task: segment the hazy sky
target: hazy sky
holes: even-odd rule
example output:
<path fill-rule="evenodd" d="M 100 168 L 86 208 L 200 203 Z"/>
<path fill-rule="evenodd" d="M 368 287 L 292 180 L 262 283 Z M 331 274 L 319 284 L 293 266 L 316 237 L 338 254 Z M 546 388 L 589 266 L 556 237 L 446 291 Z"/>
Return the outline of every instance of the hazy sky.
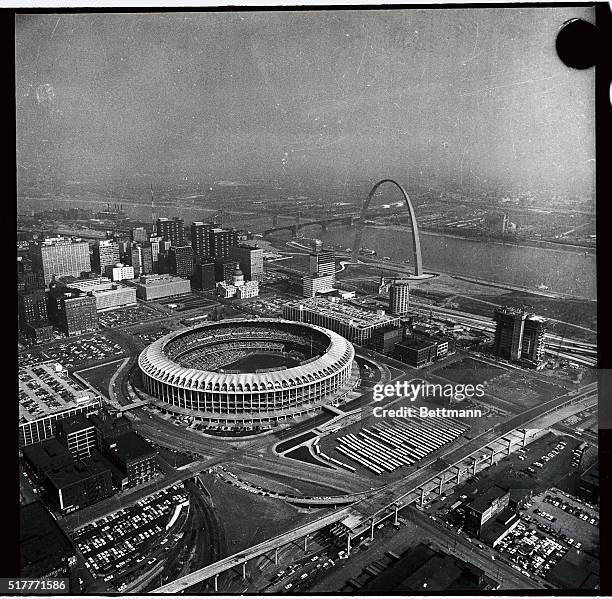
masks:
<path fill-rule="evenodd" d="M 479 182 L 486 186 L 548 187 L 588 194 L 592 190 L 594 174 L 594 70 L 579 71 L 566 68 L 555 55 L 555 36 L 563 21 L 573 17 L 594 18 L 587 7 L 491 8 L 472 9 L 133 14 L 23 15 L 16 20 L 16 90 L 19 164 L 26 168 L 22 175 L 42 169 L 76 180 L 138 172 L 198 174 L 204 180 L 224 177 L 239 180 L 265 176 L 347 180 L 353 177 L 397 176 L 403 180 L 430 177 L 457 184 Z"/>

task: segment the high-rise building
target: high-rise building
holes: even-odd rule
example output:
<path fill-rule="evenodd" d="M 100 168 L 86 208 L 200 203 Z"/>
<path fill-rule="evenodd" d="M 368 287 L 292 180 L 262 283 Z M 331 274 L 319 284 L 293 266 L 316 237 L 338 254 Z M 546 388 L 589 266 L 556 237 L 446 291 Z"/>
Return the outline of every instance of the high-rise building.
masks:
<path fill-rule="evenodd" d="M 131 241 L 134 242 L 140 243 L 148 241 L 149 237 L 147 230 L 143 227 L 137 227 L 131 230 Z"/>
<path fill-rule="evenodd" d="M 158 256 L 160 251 L 165 251 L 165 243 L 162 237 L 155 235 L 151 235 L 149 241 L 151 249 L 152 267 L 152 272 L 157 272 L 158 266 Z"/>
<path fill-rule="evenodd" d="M 541 317 L 534 315 L 528 315 L 524 322 L 523 336 L 521 349 L 522 359 L 537 366 L 544 360 L 544 340 L 546 325 L 546 320 Z"/>
<path fill-rule="evenodd" d="M 61 237 L 46 240 L 39 244 L 34 245 L 30 248 L 33 271 L 42 271 L 44 280 L 46 285 L 55 277 L 70 275 L 78 277 L 84 272 L 91 272 L 91 263 L 88 242 L 76 242 Z"/>
<path fill-rule="evenodd" d="M 263 259 L 263 249 L 256 245 L 252 246 L 244 244 L 235 245 L 230 247 L 228 257 L 237 261 L 247 280 L 261 281 L 264 272 Z"/>
<path fill-rule="evenodd" d="M 194 286 L 196 289 L 207 290 L 211 290 L 215 288 L 216 281 L 215 278 L 215 263 L 211 261 L 204 261 L 195 265 L 193 280 Z"/>
<path fill-rule="evenodd" d="M 168 253 L 168 263 L 170 274 L 182 277 L 189 277 L 193 276 L 194 264 L 193 250 L 191 246 L 171 246 L 171 247 Z"/>
<path fill-rule="evenodd" d="M 134 273 L 134 277 L 138 277 L 142 274 L 141 270 L 142 260 L 142 248 L 138 245 L 132 245 L 130 252 L 130 265 L 132 266 Z"/>
<path fill-rule="evenodd" d="M 51 340 L 53 336 L 53 329 L 48 320 L 47 301 L 45 290 L 35 290 L 28 292 L 20 292 L 18 295 L 18 305 L 19 327 L 23 335 L 31 341 L 37 343 Z"/>
<path fill-rule="evenodd" d="M 329 251 L 321 251 L 317 252 L 309 253 L 309 269 L 310 273 L 314 274 L 331 275 L 335 275 L 336 266 L 334 253 Z"/>
<path fill-rule="evenodd" d="M 93 247 L 93 255 L 92 264 L 94 272 L 105 273 L 106 267 L 116 264 L 120 259 L 119 243 L 113 240 L 99 240 Z"/>
<path fill-rule="evenodd" d="M 230 230 L 219 228 L 213 228 L 210 232 L 210 256 L 214 258 L 225 258 L 229 256 L 229 248 L 238 244 L 238 234 L 236 230 Z"/>
<path fill-rule="evenodd" d="M 521 358 L 522 350 L 522 344 L 524 329 L 524 322 L 527 315 L 524 309 L 519 309 L 505 306 L 495 309 L 494 316 L 496 327 L 493 348 L 494 353 L 498 356 L 507 360 L 516 361 Z"/>
<path fill-rule="evenodd" d="M 30 292 L 18 294 L 18 313 L 20 321 L 24 324 L 29 324 L 34 322 L 47 321 L 48 319 L 46 294 L 44 290 L 36 290 Z"/>
<path fill-rule="evenodd" d="M 156 229 L 157 235 L 162 237 L 171 242 L 172 246 L 185 246 L 185 241 L 184 220 L 177 217 L 172 218 L 174 219 L 164 218 L 158 218 L 156 222 Z"/>
<path fill-rule="evenodd" d="M 319 293 L 330 292 L 334 290 L 335 278 L 335 274 L 308 274 L 303 277 L 303 297 L 310 298 L 314 298 Z"/>
<path fill-rule="evenodd" d="M 409 309 L 409 284 L 408 280 L 404 280 L 398 279 L 399 280 L 394 280 L 389 289 L 389 310 L 391 314 L 401 316 L 407 314 Z"/>
<path fill-rule="evenodd" d="M 91 295 L 75 290 L 67 291 L 65 287 L 58 285 L 54 285 L 50 288 L 49 297 L 49 320 L 62 332 L 68 336 L 97 330 L 97 322 L 96 299 Z"/>
<path fill-rule="evenodd" d="M 141 270 L 141 274 L 150 274 L 154 272 L 153 267 L 153 253 L 151 244 L 149 242 L 145 242 L 140 245 L 141 250 L 140 254 Z"/>
<path fill-rule="evenodd" d="M 546 325 L 546 320 L 536 315 L 527 313 L 524 308 L 514 308 L 505 306 L 496 309 L 494 313 L 496 327 L 493 350 L 497 356 L 512 361 L 519 361 L 530 367 L 538 367 L 542 364 L 544 356 L 544 340 Z"/>
<path fill-rule="evenodd" d="M 215 260 L 215 277 L 216 281 L 221 282 L 225 282 L 231 285 L 232 278 L 235 270 L 237 266 L 237 261 L 231 258 L 223 258 Z"/>
<path fill-rule="evenodd" d="M 198 221 L 191 224 L 191 243 L 194 255 L 198 258 L 203 259 L 207 258 L 211 255 L 210 250 L 211 239 L 210 238 L 210 233 L 214 226 L 213 224 Z"/>

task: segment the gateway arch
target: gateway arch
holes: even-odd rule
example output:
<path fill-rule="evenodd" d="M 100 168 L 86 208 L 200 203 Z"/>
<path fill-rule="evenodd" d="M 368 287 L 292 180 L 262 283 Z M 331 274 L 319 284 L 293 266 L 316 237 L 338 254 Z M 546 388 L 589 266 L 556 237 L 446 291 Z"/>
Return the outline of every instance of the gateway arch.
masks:
<path fill-rule="evenodd" d="M 415 276 L 419 276 L 423 275 L 422 259 L 420 241 L 416 218 L 412 204 L 406 191 L 400 184 L 391 179 L 383 179 L 374 185 L 363 204 L 361 211 L 361 218 L 357 225 L 357 229 L 353 246 L 352 255 L 354 262 L 358 260 L 360 246 L 361 247 L 365 216 L 371 200 L 378 188 L 385 183 L 390 183 L 396 186 L 402 194 L 405 200 L 410 216 L 411 224 L 413 232 L 412 239 L 413 251 L 415 259 Z"/>

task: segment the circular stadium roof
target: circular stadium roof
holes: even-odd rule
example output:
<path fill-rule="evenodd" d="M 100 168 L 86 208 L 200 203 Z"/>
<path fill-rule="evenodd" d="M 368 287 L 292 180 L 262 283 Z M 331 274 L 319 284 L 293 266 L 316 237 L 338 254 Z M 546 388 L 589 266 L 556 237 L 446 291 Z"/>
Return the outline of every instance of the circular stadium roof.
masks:
<path fill-rule="evenodd" d="M 209 389 L 214 388 L 255 390 L 271 389 L 311 383 L 334 375 L 338 369 L 354 358 L 354 348 L 350 342 L 336 333 L 322 327 L 289 320 L 259 318 L 261 319 L 229 319 L 213 323 L 209 323 L 170 333 L 149 345 L 140 355 L 138 361 L 140 368 L 148 375 L 160 381 L 184 388 L 197 389 Z M 169 357 L 167 353 L 180 340 L 201 334 L 202 348 L 210 344 L 218 345 L 226 342 L 265 340 L 282 340 L 284 334 L 300 335 L 305 344 L 310 344 L 310 337 L 315 335 L 318 342 L 327 341 L 327 347 L 325 351 L 298 366 L 266 372 L 224 373 L 184 367 Z M 269 337 L 261 334 L 269 329 Z M 258 335 L 254 336 L 249 335 L 250 330 Z M 192 348 L 197 348 L 197 342 Z"/>

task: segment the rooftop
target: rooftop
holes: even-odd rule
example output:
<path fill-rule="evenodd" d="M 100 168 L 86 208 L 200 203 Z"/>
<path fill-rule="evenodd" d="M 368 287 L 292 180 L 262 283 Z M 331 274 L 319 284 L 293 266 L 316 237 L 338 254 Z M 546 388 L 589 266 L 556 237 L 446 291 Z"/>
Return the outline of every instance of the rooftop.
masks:
<path fill-rule="evenodd" d="M 489 508 L 494 500 L 504 496 L 509 491 L 496 485 L 488 489 L 483 493 L 476 496 L 472 503 L 468 507 L 473 510 L 483 512 Z"/>
<path fill-rule="evenodd" d="M 56 363 L 52 361 L 28 367 L 21 367 L 18 374 L 19 384 L 19 418 L 20 422 L 35 420 L 50 414 L 61 412 L 68 409 L 95 403 L 99 400 L 93 392 L 86 389 L 68 377 L 67 373 L 60 369 L 56 369 Z"/>
<path fill-rule="evenodd" d="M 91 457 L 81 460 L 73 462 L 71 465 L 48 472 L 47 477 L 56 488 L 60 489 L 78 483 L 91 477 L 109 471 L 109 468 L 94 450 Z"/>
<path fill-rule="evenodd" d="M 155 455 L 156 451 L 141 437 L 136 432 L 128 432 L 113 439 L 110 446 L 110 453 L 127 462 L 149 456 Z"/>
<path fill-rule="evenodd" d="M 399 322 L 399 317 L 387 315 L 383 310 L 372 311 L 348 303 L 344 303 L 340 301 L 331 301 L 325 298 L 312 298 L 314 299 L 300 300 L 288 303 L 287 307 L 299 308 L 316 312 L 323 315 L 337 320 L 356 328 L 366 328 L 374 325 L 385 324 L 391 324 L 395 322 Z"/>
<path fill-rule="evenodd" d="M 56 439 L 52 438 L 43 442 L 23 447 L 22 451 L 26 459 L 43 472 L 49 470 L 56 463 L 59 458 L 67 461 L 72 461 L 72 456 L 66 447 Z"/>
<path fill-rule="evenodd" d="M 58 431 L 60 428 L 64 433 L 68 434 L 81 431 L 89 428 L 93 428 L 93 424 L 84 415 L 79 413 L 57 422 Z"/>
<path fill-rule="evenodd" d="M 484 574 L 482 570 L 455 557 L 435 550 L 423 544 L 419 544 L 416 548 L 412 549 L 378 576 L 362 587 L 360 594 L 375 594 L 379 595 L 390 593 L 412 594 L 412 592 L 458 590 L 464 591 L 484 589 L 487 579 L 481 580 Z"/>

